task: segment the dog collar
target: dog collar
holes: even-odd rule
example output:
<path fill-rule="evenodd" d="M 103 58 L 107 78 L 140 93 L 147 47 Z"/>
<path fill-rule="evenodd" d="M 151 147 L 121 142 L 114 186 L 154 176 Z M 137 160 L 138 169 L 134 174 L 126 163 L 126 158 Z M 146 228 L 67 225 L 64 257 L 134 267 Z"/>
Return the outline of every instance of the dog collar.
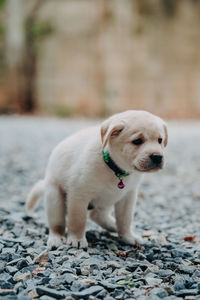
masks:
<path fill-rule="evenodd" d="M 102 154 L 103 152 L 103 157 L 104 161 L 108 166 L 115 174 L 116 177 L 120 180 L 117 186 L 118 186 L 119 189 L 123 189 L 125 186 L 124 182 L 123 182 L 122 178 L 127 176 L 130 174 L 128 173 L 117 166 L 117 165 L 112 159 L 110 156 L 108 151 L 104 151 L 103 149 Z"/>

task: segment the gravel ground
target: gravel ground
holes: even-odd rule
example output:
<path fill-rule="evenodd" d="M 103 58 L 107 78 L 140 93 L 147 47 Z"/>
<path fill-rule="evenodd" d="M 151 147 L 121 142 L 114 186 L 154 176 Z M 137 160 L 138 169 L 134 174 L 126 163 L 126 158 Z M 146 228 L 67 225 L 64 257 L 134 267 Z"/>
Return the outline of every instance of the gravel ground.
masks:
<path fill-rule="evenodd" d="M 128 246 L 118 241 L 116 237 L 102 230 L 94 224 L 89 222 L 87 229 L 87 236 L 89 243 L 88 251 L 71 248 L 65 245 L 54 251 L 48 251 L 46 245 L 48 230 L 45 224 L 44 211 L 41 204 L 32 217 L 26 217 L 24 211 L 24 202 L 27 194 L 33 183 L 43 176 L 48 157 L 54 146 L 65 137 L 80 128 L 95 123 L 82 120 L 61 120 L 46 118 L 38 118 L 0 117 L 0 124 L 0 225 L 0 299 L 64 299 L 134 299 L 143 300 L 148 299 L 157 300 L 162 298 L 166 300 L 183 299 L 191 300 L 200 299 L 200 229 L 199 215 L 200 207 L 200 122 L 169 122 L 169 144 L 167 150 L 167 166 L 163 172 L 146 175 L 141 187 L 135 221 L 137 231 L 144 236 L 145 244 L 140 248 Z"/>

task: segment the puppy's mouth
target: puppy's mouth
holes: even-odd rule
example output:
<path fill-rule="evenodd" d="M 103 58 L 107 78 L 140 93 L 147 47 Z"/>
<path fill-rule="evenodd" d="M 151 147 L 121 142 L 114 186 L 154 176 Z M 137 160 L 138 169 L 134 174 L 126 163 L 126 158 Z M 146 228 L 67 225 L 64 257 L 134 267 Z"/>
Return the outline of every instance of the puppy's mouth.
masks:
<path fill-rule="evenodd" d="M 143 166 L 139 167 L 138 167 L 134 165 L 135 170 L 137 170 L 139 172 L 147 172 L 145 173 L 150 172 L 155 172 L 160 170 L 163 169 L 163 164 L 159 164 L 161 165 L 157 165 L 142 167 Z"/>

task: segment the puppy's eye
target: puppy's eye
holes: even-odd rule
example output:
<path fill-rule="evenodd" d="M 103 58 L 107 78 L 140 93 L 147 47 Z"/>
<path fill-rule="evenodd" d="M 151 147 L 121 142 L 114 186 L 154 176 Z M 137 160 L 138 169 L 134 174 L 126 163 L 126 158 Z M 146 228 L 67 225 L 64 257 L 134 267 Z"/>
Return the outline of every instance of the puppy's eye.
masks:
<path fill-rule="evenodd" d="M 162 138 L 158 138 L 158 143 L 161 144 L 162 142 Z"/>
<path fill-rule="evenodd" d="M 132 142 L 134 145 L 139 145 L 143 144 L 143 140 L 140 138 L 135 140 Z"/>

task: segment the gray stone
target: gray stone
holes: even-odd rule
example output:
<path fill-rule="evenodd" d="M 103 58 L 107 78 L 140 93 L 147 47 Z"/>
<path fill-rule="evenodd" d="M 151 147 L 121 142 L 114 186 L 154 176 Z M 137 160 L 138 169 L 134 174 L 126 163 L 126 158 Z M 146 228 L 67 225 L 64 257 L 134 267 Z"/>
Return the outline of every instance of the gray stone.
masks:
<path fill-rule="evenodd" d="M 195 269 L 196 268 L 192 266 L 180 265 L 179 267 L 179 271 L 182 273 L 184 273 L 192 275 L 194 273 Z"/>
<path fill-rule="evenodd" d="M 118 299 L 123 299 L 124 297 L 124 290 L 119 288 L 117 290 L 116 288 L 112 294 L 113 298 Z"/>
<path fill-rule="evenodd" d="M 103 274 L 107 277 L 113 273 L 113 268 L 110 267 L 104 271 Z M 118 270 L 120 270 L 119 267 Z"/>
<path fill-rule="evenodd" d="M 43 296 L 44 295 L 49 296 L 55 299 L 62 299 L 66 297 L 66 296 L 70 294 L 69 293 L 65 291 L 58 291 L 54 289 L 51 289 L 46 287 L 40 286 L 36 286 L 36 292 L 37 292 L 39 296 Z"/>
<path fill-rule="evenodd" d="M 77 279 L 75 277 L 70 274 L 64 273 L 66 274 L 63 274 L 61 278 L 62 278 L 62 282 L 64 282 L 66 284 L 70 285 Z"/>
<path fill-rule="evenodd" d="M 65 255 L 63 256 L 59 257 L 61 256 L 56 257 L 56 261 L 55 259 L 56 263 L 57 263 L 61 265 L 63 265 L 63 263 L 67 262 L 69 258 L 67 257 L 69 256 Z M 55 257 L 55 253 L 54 256 L 52 257 Z M 52 258 L 51 254 L 50 257 Z"/>
<path fill-rule="evenodd" d="M 182 299 L 182 298 L 174 296 L 175 295 L 170 295 L 172 296 L 168 296 L 163 299 L 166 300 L 178 300 Z"/>
<path fill-rule="evenodd" d="M 13 277 L 9 274 L 5 272 L 3 273 L 1 273 L 0 276 L 0 280 L 3 281 L 7 282 L 11 280 L 12 278 Z"/>
<path fill-rule="evenodd" d="M 70 295 L 76 299 L 88 299 L 90 295 L 91 296 L 96 296 L 96 295 L 104 290 L 102 286 L 93 286 L 91 287 L 90 287 L 79 292 L 74 292 Z"/>
<path fill-rule="evenodd" d="M 59 271 L 61 275 L 66 273 L 69 274 L 69 273 L 72 274 L 74 273 L 74 270 L 71 268 L 70 267 L 68 268 L 62 266 L 61 268 L 58 268 L 58 272 Z"/>
<path fill-rule="evenodd" d="M 28 266 L 21 269 L 20 272 L 23 273 L 31 272 L 38 268 L 37 265 L 28 265 Z M 40 270 L 39 274 L 43 274 L 44 271 L 40 266 Z"/>
<path fill-rule="evenodd" d="M 133 272 L 139 267 L 143 272 L 147 270 L 148 268 L 148 264 L 140 262 L 135 263 L 131 264 L 126 267 L 127 270 Z"/>
<path fill-rule="evenodd" d="M 18 282 L 18 281 L 30 279 L 32 276 L 31 272 L 27 272 L 23 273 L 19 271 L 18 272 L 14 274 L 13 279 L 13 281 Z"/>
<path fill-rule="evenodd" d="M 171 252 L 172 256 L 175 257 L 187 258 L 192 257 L 192 254 L 190 252 L 180 249 L 173 249 Z"/>
<path fill-rule="evenodd" d="M 56 298 L 48 296 L 44 295 L 45 296 L 42 296 L 38 299 L 43 300 L 54 300 Z"/>
<path fill-rule="evenodd" d="M 159 285 L 162 281 L 162 279 L 158 278 L 153 277 L 155 278 L 149 277 L 145 277 L 145 278 L 147 285 L 154 286 Z"/>
<path fill-rule="evenodd" d="M 87 287 L 85 283 L 86 282 L 84 282 L 81 280 L 75 280 L 72 284 L 70 288 L 71 291 L 74 292 L 78 292 L 86 288 Z"/>
<path fill-rule="evenodd" d="M 185 279 L 184 281 L 181 277 L 180 279 L 175 280 L 174 285 L 174 289 L 177 291 L 185 289 Z"/>
<path fill-rule="evenodd" d="M 32 299 L 28 296 L 26 296 L 22 294 L 18 295 L 18 296 L 17 300 L 30 300 Z M 8 300 L 12 300 L 14 299 L 10 299 Z"/>
<path fill-rule="evenodd" d="M 168 296 L 168 294 L 165 289 L 161 288 L 155 288 L 150 291 L 150 296 L 156 296 L 160 298 L 164 298 Z"/>
<path fill-rule="evenodd" d="M 15 286 L 11 283 L 7 281 L 0 279 L 0 288 L 3 289 L 13 289 L 14 287 Z"/>
<path fill-rule="evenodd" d="M 99 292 L 95 298 L 94 296 L 95 300 L 97 296 L 98 299 L 105 299 L 105 298 L 107 295 L 108 294 L 106 290 L 103 290 Z"/>
<path fill-rule="evenodd" d="M 101 280 L 99 283 L 100 285 L 104 287 L 104 288 L 110 292 L 114 290 L 116 289 L 114 288 L 119 288 L 119 285 L 111 283 L 106 280 Z"/>
<path fill-rule="evenodd" d="M 22 270 L 21 269 L 28 266 L 28 263 L 26 259 L 22 259 L 17 262 L 17 266 L 18 270 Z"/>
<path fill-rule="evenodd" d="M 200 259 L 198 258 L 192 258 L 193 263 L 198 264 L 200 264 Z"/>
<path fill-rule="evenodd" d="M 1 252 L 4 247 L 4 246 L 1 242 L 0 245 L 0 254 Z"/>
<path fill-rule="evenodd" d="M 184 296 L 182 297 L 190 296 L 194 296 L 198 295 L 198 290 L 196 289 L 182 289 L 184 290 L 177 291 L 176 294 L 178 296 Z"/>
<path fill-rule="evenodd" d="M 43 251 L 34 259 L 34 263 L 40 263 L 38 264 L 43 263 L 44 263 L 48 261 L 49 261 L 49 255 L 47 251 L 45 250 Z"/>
<path fill-rule="evenodd" d="M 21 262 L 22 258 L 16 258 L 18 259 L 14 259 L 7 263 L 7 266 L 14 265 L 16 265 L 20 260 Z"/>
<path fill-rule="evenodd" d="M 107 261 L 107 265 L 108 269 L 110 267 L 113 269 L 120 268 L 121 266 L 121 264 L 119 262 L 115 261 L 109 261 L 108 263 Z"/>
<path fill-rule="evenodd" d="M 37 281 L 37 285 L 45 285 L 49 284 L 49 283 L 51 279 L 48 277 L 43 277 L 38 280 Z"/>
<path fill-rule="evenodd" d="M 171 276 L 175 274 L 174 273 L 172 270 L 168 269 L 164 270 L 160 270 L 155 272 L 155 275 L 156 273 L 159 277 L 163 278 L 166 278 Z"/>
<path fill-rule="evenodd" d="M 6 262 L 4 261 L 0 261 L 0 273 L 2 273 L 3 272 L 6 265 Z"/>
<path fill-rule="evenodd" d="M 1 259 L 7 262 L 11 261 L 12 259 L 12 255 L 8 253 L 3 253 L 5 254 L 1 254 Z"/>
<path fill-rule="evenodd" d="M 18 268 L 11 266 L 7 266 L 6 269 L 6 271 L 12 275 L 14 275 L 18 270 Z"/>
<path fill-rule="evenodd" d="M 35 241 L 29 240 L 27 240 L 23 242 L 22 241 L 21 246 L 24 248 L 32 247 L 34 245 Z"/>
<path fill-rule="evenodd" d="M 154 253 L 151 249 L 146 255 L 147 260 L 151 262 L 155 259 L 155 257 Z"/>
<path fill-rule="evenodd" d="M 53 278 L 50 280 L 49 281 L 48 287 L 52 288 L 56 288 L 60 286 L 62 283 L 62 279 L 61 281 L 60 277 L 55 277 L 57 278 Z M 41 279 L 38 283 L 40 286 L 42 284 L 42 280 Z"/>
<path fill-rule="evenodd" d="M 90 266 L 89 265 L 85 265 L 80 269 L 80 273 L 84 276 L 88 276 L 90 273 Z"/>
<path fill-rule="evenodd" d="M 89 259 L 85 259 L 80 265 L 80 267 L 86 266 L 90 266 L 90 269 L 100 269 L 102 266 L 103 265 L 102 262 L 96 259 L 92 258 L 87 258 Z"/>
<path fill-rule="evenodd" d="M 93 277 L 94 276 L 98 276 L 100 274 L 98 270 L 99 269 L 93 269 L 92 272 Z"/>
<path fill-rule="evenodd" d="M 83 259 L 81 260 L 86 259 L 90 258 L 90 256 L 87 252 L 83 251 L 84 252 L 80 253 L 79 254 L 77 257 L 77 259 Z"/>
<path fill-rule="evenodd" d="M 14 254 L 16 251 L 16 249 L 14 248 L 3 248 L 2 250 L 2 254 Z"/>
<path fill-rule="evenodd" d="M 1 298 L 8 295 L 15 295 L 16 294 L 14 290 L 10 289 L 3 289 L 1 290 L 0 288 L 0 298 Z M 5 298 L 10 299 L 8 297 Z"/>

